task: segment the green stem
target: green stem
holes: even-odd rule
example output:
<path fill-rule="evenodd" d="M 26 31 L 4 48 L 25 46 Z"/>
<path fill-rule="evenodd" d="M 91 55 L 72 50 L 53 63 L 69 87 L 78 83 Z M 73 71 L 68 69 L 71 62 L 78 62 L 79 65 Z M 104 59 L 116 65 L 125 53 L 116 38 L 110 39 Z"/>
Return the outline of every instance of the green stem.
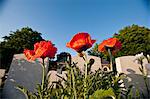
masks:
<path fill-rule="evenodd" d="M 75 85 L 75 78 L 73 70 L 73 68 L 71 68 L 71 71 L 73 83 L 73 87 L 74 95 L 74 99 L 77 99 L 77 97 Z"/>
<path fill-rule="evenodd" d="M 45 77 L 45 69 L 44 58 L 42 58 L 42 64 L 43 62 L 42 71 L 42 84 L 41 88 L 43 91 Z"/>
<path fill-rule="evenodd" d="M 84 54 L 83 58 L 85 61 L 85 72 L 84 85 L 84 99 L 87 99 L 87 71 L 88 65 L 87 67 L 88 63 L 87 56 L 85 55 Z M 84 56 L 85 56 L 85 57 L 84 58 Z"/>
<path fill-rule="evenodd" d="M 23 87 L 23 89 L 18 86 L 17 89 L 22 92 L 25 96 L 25 99 L 29 99 L 29 97 L 26 91 L 25 92 Z"/>
<path fill-rule="evenodd" d="M 70 63 L 70 65 L 66 62 L 67 65 L 66 65 L 68 69 L 67 68 L 67 73 L 68 75 L 67 80 L 69 80 L 69 86 L 71 89 L 72 85 L 71 78 L 71 73 L 70 68 L 72 68 Z M 73 90 L 69 89 L 69 93 Z"/>
<path fill-rule="evenodd" d="M 111 71 L 113 71 L 114 77 L 117 73 L 117 68 L 116 70 L 115 60 L 111 52 L 110 48 L 108 48 L 108 52 L 110 57 L 110 63 Z"/>
<path fill-rule="evenodd" d="M 114 71 L 113 68 L 113 60 L 111 52 L 109 48 L 108 49 L 108 53 L 110 57 L 110 67 L 112 71 Z"/>
<path fill-rule="evenodd" d="M 148 62 L 149 64 L 150 62 L 150 58 L 149 60 L 148 56 L 145 56 Z"/>
<path fill-rule="evenodd" d="M 150 94 L 149 91 L 148 85 L 147 82 L 147 76 L 144 76 L 144 80 L 146 87 L 148 95 Z"/>
<path fill-rule="evenodd" d="M 148 81 L 147 76 L 144 72 L 143 63 L 141 60 L 141 65 L 142 73 L 144 80 L 145 85 L 147 90 L 148 96 L 149 98 L 150 91 L 149 93 L 149 88 L 147 82 Z"/>

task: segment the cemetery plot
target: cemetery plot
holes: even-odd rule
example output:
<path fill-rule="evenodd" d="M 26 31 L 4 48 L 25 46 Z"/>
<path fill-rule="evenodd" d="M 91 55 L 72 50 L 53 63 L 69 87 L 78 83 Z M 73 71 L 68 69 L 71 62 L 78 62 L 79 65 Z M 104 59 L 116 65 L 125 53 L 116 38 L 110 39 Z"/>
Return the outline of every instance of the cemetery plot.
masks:
<path fill-rule="evenodd" d="M 19 85 L 23 86 L 28 89 L 28 90 L 33 92 L 36 87 L 36 85 L 41 83 L 42 75 L 42 68 L 41 64 L 42 60 L 40 59 L 35 60 L 37 61 L 27 61 L 24 55 L 25 54 L 17 54 L 16 56 L 15 54 L 12 62 L 8 73 L 8 77 L 6 81 L 5 80 L 5 84 L 3 90 L 3 94 L 4 98 L 9 99 L 25 99 L 25 98 L 22 92 L 21 92 L 17 89 L 16 88 L 17 85 Z M 46 62 L 45 66 L 47 70 L 48 60 L 49 59 L 45 59 L 45 64 Z"/>

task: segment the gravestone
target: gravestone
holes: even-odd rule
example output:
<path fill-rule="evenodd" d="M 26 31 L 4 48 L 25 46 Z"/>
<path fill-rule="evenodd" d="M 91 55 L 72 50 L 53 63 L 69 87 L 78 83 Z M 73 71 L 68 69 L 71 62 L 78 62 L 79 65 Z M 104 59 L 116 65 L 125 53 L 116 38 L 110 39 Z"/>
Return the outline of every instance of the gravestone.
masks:
<path fill-rule="evenodd" d="M 142 74 L 139 69 L 140 66 L 141 65 L 135 62 L 134 61 L 136 57 L 134 56 L 122 56 L 124 57 L 120 57 L 116 58 L 116 63 L 117 71 L 120 73 L 124 73 L 128 76 L 126 77 L 128 78 L 124 79 L 124 83 L 125 87 L 129 87 L 129 85 L 134 85 L 133 93 L 134 91 L 135 93 L 135 89 L 137 88 L 141 91 L 139 92 L 144 92 L 145 96 L 147 93 L 147 92 L 146 88 Z M 146 74 L 145 64 L 147 64 L 147 60 L 145 58 L 143 61 L 144 71 Z M 150 76 L 148 79 L 148 85 L 150 89 Z"/>
<path fill-rule="evenodd" d="M 8 74 L 8 77 L 5 82 L 5 84 L 3 90 L 3 98 L 10 99 L 25 99 L 25 96 L 22 92 L 17 89 L 16 88 L 17 85 L 23 86 L 28 89 L 28 90 L 32 92 L 35 91 L 36 85 L 41 83 L 42 77 L 42 67 L 41 62 L 42 64 L 42 59 L 40 58 L 35 61 L 27 61 L 26 56 L 25 58 L 24 54 L 18 54 L 14 55 Z M 48 62 L 48 58 L 45 59 L 45 65 L 47 71 Z"/>
<path fill-rule="evenodd" d="M 102 68 L 101 65 L 101 59 L 99 57 L 93 56 L 87 56 L 88 62 L 90 59 L 94 59 L 94 62 L 91 68 L 91 71 L 94 72 L 96 71 L 94 70 L 99 70 L 97 69 Z M 84 66 L 85 62 L 83 58 L 78 56 L 74 56 L 73 58 L 72 56 L 72 62 L 73 62 L 77 63 L 77 67 L 83 72 L 84 70 Z"/>
<path fill-rule="evenodd" d="M 148 75 L 149 78 L 150 76 L 150 63 L 149 63 L 145 65 L 146 71 Z"/>
<path fill-rule="evenodd" d="M 51 70 L 51 72 L 50 70 L 48 74 L 49 78 L 48 76 L 49 86 L 51 85 L 53 81 L 55 81 L 62 80 L 56 75 L 58 75 L 65 78 L 66 80 L 66 75 L 64 74 L 68 72 L 66 71 L 62 71 L 61 73 L 57 71 L 53 70 Z M 91 68 L 91 71 L 94 72 L 96 71 L 94 70 L 99 70 L 97 69 L 101 68 L 101 59 L 99 57 L 91 56 L 87 56 L 89 62 L 90 59 L 94 59 L 94 62 Z M 78 56 L 74 56 L 73 58 L 72 56 L 72 62 L 77 63 L 77 67 L 83 72 L 84 72 L 84 64 L 85 62 L 83 58 Z M 63 82 L 62 83 L 63 85 Z"/>
<path fill-rule="evenodd" d="M 62 73 L 61 74 L 54 70 L 52 70 L 48 72 L 47 77 L 48 77 L 48 83 L 49 83 L 48 86 L 50 87 L 51 84 L 52 84 L 52 82 L 58 81 L 61 80 L 62 82 L 61 81 L 62 85 L 64 85 L 64 81 L 62 81 L 62 79 L 60 77 L 63 77 L 63 78 L 68 79 L 66 78 L 66 73 L 67 73 L 67 71 L 62 71 Z M 54 84 L 54 87 L 56 87 L 56 84 Z M 59 78 L 58 76 L 60 76 Z M 58 75 L 58 76 L 57 75 Z"/>
<path fill-rule="evenodd" d="M 7 70 L 3 69 L 0 69 L 0 88 L 3 82 L 3 80 L 2 80 L 5 75 L 5 71 Z"/>

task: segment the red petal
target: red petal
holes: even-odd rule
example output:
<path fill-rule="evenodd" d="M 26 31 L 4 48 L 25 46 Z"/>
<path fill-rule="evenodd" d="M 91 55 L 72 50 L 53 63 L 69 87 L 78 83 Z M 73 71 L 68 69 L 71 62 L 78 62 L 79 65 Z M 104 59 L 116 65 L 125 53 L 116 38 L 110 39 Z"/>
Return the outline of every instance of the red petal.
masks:
<path fill-rule="evenodd" d="M 83 32 L 76 34 L 71 40 L 71 41 L 66 44 L 66 46 L 75 50 L 78 52 L 82 52 L 82 51 L 87 49 L 91 47 L 93 43 L 95 43 L 96 40 L 91 40 L 91 38 L 89 34 L 88 33 L 84 33 Z"/>
<path fill-rule="evenodd" d="M 28 60 L 30 60 L 34 55 L 35 54 L 33 50 L 30 50 L 26 49 L 25 48 L 24 53 Z"/>
<path fill-rule="evenodd" d="M 105 45 L 107 44 L 107 40 L 104 40 L 103 42 L 99 44 L 98 49 L 98 51 L 103 52 L 105 51 Z"/>

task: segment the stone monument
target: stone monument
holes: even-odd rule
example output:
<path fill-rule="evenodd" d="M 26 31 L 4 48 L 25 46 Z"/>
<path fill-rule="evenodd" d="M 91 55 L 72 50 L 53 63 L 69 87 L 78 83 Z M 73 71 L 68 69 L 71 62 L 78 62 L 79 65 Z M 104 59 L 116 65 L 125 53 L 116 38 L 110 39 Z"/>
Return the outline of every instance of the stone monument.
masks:
<path fill-rule="evenodd" d="M 116 58 L 116 64 L 117 70 L 119 73 L 123 73 L 127 75 L 127 77 L 128 78 L 124 79 L 124 83 L 125 87 L 129 87 L 129 85 L 133 85 L 134 87 L 132 88 L 134 88 L 133 92 L 135 92 L 135 88 L 136 89 L 138 88 L 140 92 L 144 92 L 142 93 L 147 94 L 147 92 L 146 88 L 142 74 L 139 69 L 140 65 L 141 64 L 138 64 L 135 62 L 134 61 L 136 57 L 134 56 L 122 56 L 124 57 L 120 57 Z M 146 74 L 145 64 L 147 64 L 147 60 L 145 58 L 143 61 L 144 71 Z M 148 85 L 150 89 L 150 78 L 148 78 Z"/>
<path fill-rule="evenodd" d="M 102 68 L 101 65 L 101 59 L 99 57 L 93 56 L 87 56 L 88 61 L 91 59 L 94 61 L 93 66 L 92 64 L 91 71 L 94 72 L 96 71 L 94 70 L 99 70 L 97 69 Z M 83 58 L 78 56 L 74 56 L 73 58 L 72 56 L 72 62 L 78 63 L 77 64 L 77 68 L 78 66 L 80 70 L 83 71 L 84 71 L 84 64 L 85 62 Z M 95 60 L 93 60 L 93 59 L 94 59 Z"/>
<path fill-rule="evenodd" d="M 41 66 L 42 59 L 40 58 L 35 61 L 27 61 L 26 56 L 25 58 L 24 54 L 18 54 L 14 55 L 10 68 L 8 72 L 8 77 L 5 82 L 5 84 L 3 88 L 3 98 L 10 99 L 25 99 L 25 96 L 22 92 L 17 89 L 16 90 L 17 85 L 23 86 L 28 89 L 28 90 L 32 92 L 35 91 L 36 85 L 36 84 L 40 84 L 42 79 L 42 64 Z M 46 64 L 45 65 L 47 71 L 48 59 L 49 58 L 46 58 L 45 61 Z"/>

